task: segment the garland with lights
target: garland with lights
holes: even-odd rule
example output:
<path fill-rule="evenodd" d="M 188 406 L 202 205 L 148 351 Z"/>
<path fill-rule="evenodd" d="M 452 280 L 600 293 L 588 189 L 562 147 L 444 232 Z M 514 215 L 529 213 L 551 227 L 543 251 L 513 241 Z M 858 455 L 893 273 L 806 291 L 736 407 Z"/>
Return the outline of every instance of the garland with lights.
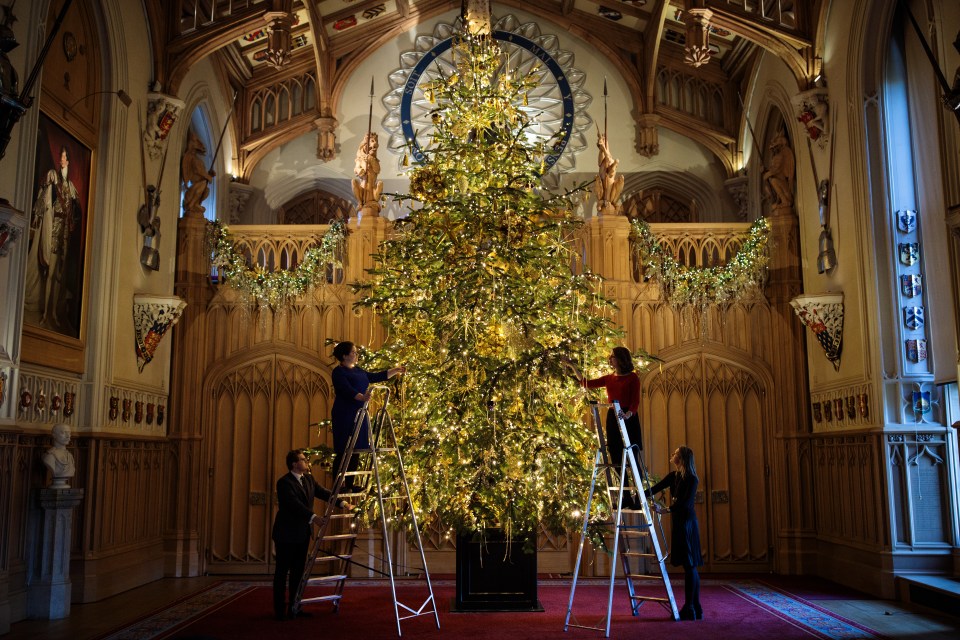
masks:
<path fill-rule="evenodd" d="M 576 255 L 573 239 L 582 222 L 573 211 L 569 194 L 555 195 L 541 191 L 540 180 L 545 158 L 562 140 L 539 141 L 530 129 L 535 117 L 524 104 L 524 96 L 537 86 L 537 68 L 524 76 L 511 67 L 493 38 L 462 33 L 454 37 L 454 71 L 424 87 L 435 127 L 425 163 L 412 170 L 409 196 L 396 196 L 412 203 L 408 216 L 397 221 L 391 238 L 382 244 L 368 281 L 358 286 L 359 307 L 369 309 L 383 320 L 389 339 L 367 360 L 371 369 L 406 364 L 394 421 L 414 505 L 422 528 L 439 527 L 449 535 L 493 527 L 524 536 L 542 527 L 557 533 L 580 527 L 598 439 L 585 420 L 587 396 L 567 370 L 571 360 L 590 375 L 602 372 L 609 348 L 619 343 L 622 333 L 614 324 L 615 305 L 603 296 L 598 275 L 571 271 Z"/>
<path fill-rule="evenodd" d="M 750 227 L 745 241 L 735 256 L 725 266 L 707 267 L 688 267 L 677 262 L 672 253 L 661 245 L 647 223 L 641 220 L 633 220 L 631 238 L 633 249 L 644 266 L 645 273 L 657 281 L 664 299 L 677 309 L 696 308 L 703 313 L 710 304 L 725 306 L 742 299 L 750 292 L 761 286 L 766 277 L 769 258 L 769 223 L 766 218 L 760 218 Z"/>
<path fill-rule="evenodd" d="M 344 220 L 335 220 L 317 245 L 306 250 L 300 263 L 292 270 L 268 271 L 259 265 L 251 267 L 248 258 L 238 250 L 227 229 L 220 221 L 208 222 L 206 240 L 211 256 L 212 266 L 217 268 L 222 277 L 223 282 L 245 295 L 259 306 L 275 309 L 287 307 L 311 289 L 326 284 L 328 267 L 332 265 L 337 268 L 342 267 L 343 250 L 347 229 Z"/>

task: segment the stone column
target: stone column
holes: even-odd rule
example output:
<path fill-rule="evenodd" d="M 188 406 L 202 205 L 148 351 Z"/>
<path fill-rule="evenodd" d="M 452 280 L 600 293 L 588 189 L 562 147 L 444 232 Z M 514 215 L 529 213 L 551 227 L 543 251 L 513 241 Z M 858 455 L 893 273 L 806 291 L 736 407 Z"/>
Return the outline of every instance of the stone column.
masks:
<path fill-rule="evenodd" d="M 72 585 L 70 578 L 70 566 L 73 510 L 82 502 L 84 490 L 76 488 L 44 488 L 36 491 L 35 496 L 42 510 L 34 539 L 39 542 L 27 594 L 27 617 L 33 619 L 60 619 L 68 617 L 70 613 Z"/>

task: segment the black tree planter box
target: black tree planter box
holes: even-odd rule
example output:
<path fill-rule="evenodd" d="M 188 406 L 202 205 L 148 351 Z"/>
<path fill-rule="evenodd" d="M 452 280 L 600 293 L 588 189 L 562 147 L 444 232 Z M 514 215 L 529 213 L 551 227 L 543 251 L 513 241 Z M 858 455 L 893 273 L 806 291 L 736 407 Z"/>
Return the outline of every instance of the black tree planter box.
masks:
<path fill-rule="evenodd" d="M 507 541 L 501 529 L 487 529 L 482 534 L 458 534 L 456 552 L 457 567 L 456 580 L 456 596 L 451 608 L 453 612 L 499 611 L 544 611 L 537 597 L 537 556 L 535 550 L 535 539 L 520 538 Z"/>

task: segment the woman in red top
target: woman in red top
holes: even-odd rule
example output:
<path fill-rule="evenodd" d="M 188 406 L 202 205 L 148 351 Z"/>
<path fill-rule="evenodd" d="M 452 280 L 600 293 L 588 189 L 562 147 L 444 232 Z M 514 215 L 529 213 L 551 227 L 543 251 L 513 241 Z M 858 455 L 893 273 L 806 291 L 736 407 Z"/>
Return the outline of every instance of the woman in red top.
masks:
<path fill-rule="evenodd" d="M 609 403 L 619 401 L 628 436 L 633 444 L 642 450 L 641 426 L 638 415 L 640 399 L 640 380 L 634 368 L 630 351 L 624 347 L 615 347 L 607 360 L 616 372 L 591 380 L 580 379 L 581 384 L 589 388 L 606 388 Z M 622 460 L 624 445 L 613 409 L 611 407 L 606 416 L 606 440 L 612 463 L 619 466 Z"/>

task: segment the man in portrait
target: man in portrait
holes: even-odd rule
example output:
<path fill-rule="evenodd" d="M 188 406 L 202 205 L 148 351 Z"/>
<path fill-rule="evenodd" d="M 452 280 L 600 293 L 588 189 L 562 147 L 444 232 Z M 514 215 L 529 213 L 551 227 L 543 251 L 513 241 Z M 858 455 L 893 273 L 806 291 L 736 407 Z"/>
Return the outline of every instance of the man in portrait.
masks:
<path fill-rule="evenodd" d="M 76 278 L 75 269 L 71 267 L 71 251 L 76 245 L 74 236 L 81 227 L 81 210 L 79 194 L 71 176 L 70 165 L 70 152 L 66 145 L 60 145 L 52 168 L 41 177 L 31 217 L 29 249 L 26 274 L 25 305 L 28 316 L 38 313 L 39 319 L 35 322 L 41 327 L 63 333 L 75 332 L 69 298 Z"/>

